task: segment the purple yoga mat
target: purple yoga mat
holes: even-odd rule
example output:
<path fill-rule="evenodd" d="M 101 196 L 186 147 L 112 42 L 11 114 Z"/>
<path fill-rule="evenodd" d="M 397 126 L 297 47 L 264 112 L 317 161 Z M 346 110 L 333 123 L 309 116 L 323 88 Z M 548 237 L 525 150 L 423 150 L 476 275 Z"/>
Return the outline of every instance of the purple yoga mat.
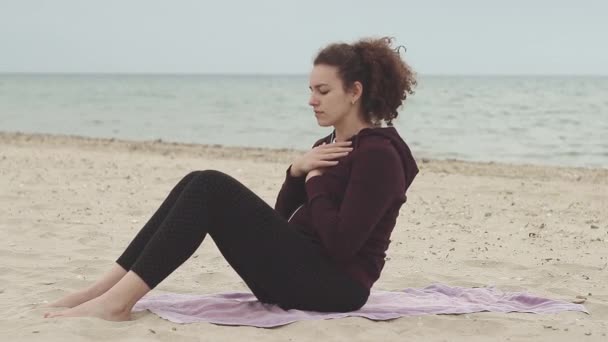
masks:
<path fill-rule="evenodd" d="M 225 293 L 208 295 L 164 294 L 143 297 L 134 307 L 134 311 L 149 310 L 163 318 L 176 323 L 208 322 L 225 325 L 242 325 L 269 328 L 288 324 L 297 321 L 316 319 L 332 319 L 346 317 L 363 317 L 373 320 L 388 320 L 404 316 L 434 314 L 461 314 L 488 311 L 489 312 L 521 312 L 541 314 L 551 314 L 566 311 L 577 311 L 588 313 L 583 305 L 538 297 L 527 293 L 503 292 L 493 287 L 473 288 L 452 287 L 440 284 L 435 284 L 422 289 L 410 288 L 400 291 L 391 292 L 385 291 L 372 291 L 368 301 L 360 310 L 346 313 L 325 313 L 296 310 L 284 310 L 275 305 L 260 303 L 251 293 Z"/>

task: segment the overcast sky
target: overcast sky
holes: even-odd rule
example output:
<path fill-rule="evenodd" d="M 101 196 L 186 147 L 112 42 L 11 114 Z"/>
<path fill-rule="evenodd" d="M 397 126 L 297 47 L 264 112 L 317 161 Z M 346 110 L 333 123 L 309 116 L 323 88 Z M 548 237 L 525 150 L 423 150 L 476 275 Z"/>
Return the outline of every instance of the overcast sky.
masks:
<path fill-rule="evenodd" d="M 201 0 L 0 0 L 0 72 L 70 72 L 237 73 L 285 73 L 306 74 L 316 51 L 325 44 L 334 41 L 351 41 L 359 37 L 389 35 L 408 48 L 406 58 L 420 74 L 579 74 L 608 75 L 608 0 L 499 0 L 443 0 L 350 0 L 346 1 L 314 0 L 240 0 L 205 1 Z"/>

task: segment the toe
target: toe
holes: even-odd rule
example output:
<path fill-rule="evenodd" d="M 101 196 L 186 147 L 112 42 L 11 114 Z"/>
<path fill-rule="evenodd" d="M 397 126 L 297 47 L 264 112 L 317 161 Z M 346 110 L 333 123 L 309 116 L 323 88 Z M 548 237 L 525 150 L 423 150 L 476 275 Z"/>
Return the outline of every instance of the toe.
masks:
<path fill-rule="evenodd" d="M 63 316 L 63 312 L 59 311 L 60 312 L 50 312 L 45 314 L 44 317 L 47 318 L 51 318 Z"/>

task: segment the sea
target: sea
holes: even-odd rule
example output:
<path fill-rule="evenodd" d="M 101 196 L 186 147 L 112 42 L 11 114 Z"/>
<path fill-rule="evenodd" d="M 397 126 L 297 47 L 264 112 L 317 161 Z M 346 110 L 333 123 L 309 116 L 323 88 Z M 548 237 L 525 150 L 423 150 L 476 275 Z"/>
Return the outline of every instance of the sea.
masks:
<path fill-rule="evenodd" d="M 269 148 L 306 150 L 319 138 L 331 133 L 331 128 L 318 126 L 309 103 L 308 75 L 234 75 L 82 74 L 0 74 L 0 131 L 11 132 L 60 134 L 142 141 L 147 140 Z M 454 159 L 469 161 L 608 168 L 608 76 L 465 76 L 418 75 L 418 86 L 402 107 L 394 124 L 417 158 Z"/>

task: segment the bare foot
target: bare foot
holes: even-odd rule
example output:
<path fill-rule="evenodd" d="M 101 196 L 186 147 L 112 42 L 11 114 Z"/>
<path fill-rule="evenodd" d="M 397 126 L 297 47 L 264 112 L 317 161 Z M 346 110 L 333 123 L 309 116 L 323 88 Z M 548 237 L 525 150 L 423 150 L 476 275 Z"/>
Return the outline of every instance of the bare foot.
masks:
<path fill-rule="evenodd" d="M 67 295 L 54 302 L 44 305 L 46 307 L 63 307 L 72 308 L 77 306 L 88 301 L 97 297 L 98 295 L 91 292 L 87 290 L 82 290 L 75 292 Z"/>
<path fill-rule="evenodd" d="M 61 311 L 45 313 L 44 318 L 67 317 L 96 317 L 110 321 L 125 321 L 131 319 L 130 310 L 121 305 L 117 305 L 113 303 L 104 296 L 100 296 L 75 307 Z"/>

